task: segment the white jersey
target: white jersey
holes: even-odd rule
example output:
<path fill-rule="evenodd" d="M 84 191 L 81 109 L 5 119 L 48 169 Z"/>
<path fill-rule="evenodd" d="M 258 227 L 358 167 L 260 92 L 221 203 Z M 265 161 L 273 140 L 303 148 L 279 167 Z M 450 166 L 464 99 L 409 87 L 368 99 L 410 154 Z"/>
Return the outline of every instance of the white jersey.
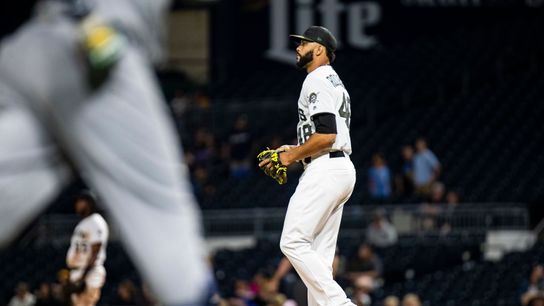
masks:
<path fill-rule="evenodd" d="M 102 216 L 97 213 L 94 213 L 79 222 L 75 229 L 71 239 L 71 244 L 66 257 L 68 267 L 73 268 L 86 268 L 89 258 L 91 255 L 91 246 L 94 244 L 101 243 L 101 247 L 95 262 L 93 266 L 102 266 L 106 258 L 106 248 L 109 234 L 109 230 L 106 222 Z"/>
<path fill-rule="evenodd" d="M 315 132 L 315 125 L 312 120 L 312 116 L 322 113 L 330 113 L 335 115 L 337 131 L 336 140 L 332 146 L 332 151 L 343 151 L 349 155 L 352 151 L 349 130 L 351 115 L 350 97 L 338 75 L 330 65 L 323 65 L 308 74 L 303 84 L 298 103 L 299 121 L 297 127 L 297 134 L 298 144 L 301 145 Z"/>
<path fill-rule="evenodd" d="M 350 115 L 350 98 L 340 79 L 331 66 L 327 65 L 318 68 L 308 74 L 303 84 L 301 94 L 298 102 L 299 120 L 297 132 L 299 145 L 307 141 L 316 130 L 312 117 L 318 114 L 334 114 L 337 133 L 331 151 L 344 152 L 344 154 L 328 154 L 329 150 L 319 152 L 303 160 L 304 171 L 289 202 L 280 240 L 280 249 L 289 260 L 308 289 L 308 305 L 315 306 L 331 305 L 340 306 L 355 306 L 348 297 L 340 285 L 335 281 L 331 272 L 344 207 L 353 192 L 356 180 L 356 170 L 348 154 L 352 152 L 349 133 Z"/>

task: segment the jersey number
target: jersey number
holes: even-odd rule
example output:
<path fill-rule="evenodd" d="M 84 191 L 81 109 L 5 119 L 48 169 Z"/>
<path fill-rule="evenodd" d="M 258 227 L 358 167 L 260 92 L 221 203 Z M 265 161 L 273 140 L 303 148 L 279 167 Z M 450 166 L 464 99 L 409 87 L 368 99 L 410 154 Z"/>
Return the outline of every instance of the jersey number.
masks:
<path fill-rule="evenodd" d="M 307 121 L 307 117 L 305 115 L 303 110 L 299 108 L 298 110 L 299 116 L 300 121 Z"/>
<path fill-rule="evenodd" d="M 299 144 L 302 144 L 306 142 L 312 134 L 311 124 L 305 124 L 297 128 L 297 136 Z"/>
<path fill-rule="evenodd" d="M 75 246 L 76 253 L 86 253 L 87 251 L 87 244 L 86 244 L 82 242 L 76 242 L 76 248 Z"/>
<path fill-rule="evenodd" d="M 350 126 L 351 110 L 351 105 L 349 96 L 346 97 L 345 92 L 343 95 L 343 99 L 339 112 L 340 117 L 345 118 L 346 125 L 347 125 L 349 131 Z"/>
<path fill-rule="evenodd" d="M 299 144 L 301 144 L 305 143 L 311 135 L 312 133 L 310 124 L 305 124 L 297 128 L 297 136 Z M 303 110 L 299 108 L 298 111 L 300 121 L 307 121 L 307 118 Z"/>

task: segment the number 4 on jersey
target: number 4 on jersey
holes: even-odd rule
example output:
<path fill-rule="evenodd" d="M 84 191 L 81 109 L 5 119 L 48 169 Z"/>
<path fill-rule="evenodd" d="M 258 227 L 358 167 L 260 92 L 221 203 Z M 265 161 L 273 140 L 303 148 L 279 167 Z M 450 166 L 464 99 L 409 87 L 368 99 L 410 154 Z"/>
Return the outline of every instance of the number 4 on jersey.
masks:
<path fill-rule="evenodd" d="M 340 117 L 345 118 L 346 124 L 349 130 L 350 126 L 351 110 L 350 99 L 348 95 L 347 98 L 345 92 L 343 95 L 343 99 L 339 112 Z"/>

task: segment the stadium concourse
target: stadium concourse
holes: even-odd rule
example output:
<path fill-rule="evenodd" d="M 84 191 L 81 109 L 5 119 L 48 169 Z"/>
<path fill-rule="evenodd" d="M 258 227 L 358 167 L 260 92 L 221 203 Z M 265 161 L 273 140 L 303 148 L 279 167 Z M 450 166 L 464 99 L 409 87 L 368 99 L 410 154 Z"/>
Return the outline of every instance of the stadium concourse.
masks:
<path fill-rule="evenodd" d="M 522 298 L 527 292 L 544 293 L 544 274 L 540 265 L 544 257 L 544 244 L 541 239 L 544 193 L 544 72 L 544 15 L 541 8 L 526 9 L 504 6 L 477 9 L 449 8 L 406 9 L 436 26 L 409 25 L 408 30 L 419 33 L 408 38 L 388 23 L 377 29 L 376 34 L 392 30 L 377 47 L 361 50 L 348 46 L 338 52 L 334 66 L 350 91 L 352 104 L 351 134 L 353 145 L 352 159 L 357 168 L 356 189 L 346 208 L 339 240 L 335 277 L 358 306 L 395 305 L 393 295 L 405 306 L 417 305 L 417 299 L 402 299 L 408 294 L 416 294 L 423 305 L 517 306 L 538 304 Z M 275 275 L 283 257 L 278 246 L 283 213 L 303 169 L 290 169 L 288 184 L 280 187 L 260 172 L 256 165 L 256 153 L 266 147 L 295 142 L 296 120 L 294 107 L 303 77 L 293 67 L 258 55 L 249 55 L 250 59 L 235 61 L 237 67 L 221 66 L 225 59 L 213 63 L 214 76 L 209 83 L 196 85 L 186 76 L 159 71 L 162 86 L 176 120 L 195 192 L 203 212 L 205 234 L 209 239 L 219 243 L 210 255 L 217 287 L 209 289 L 216 295 L 209 303 L 225 306 L 304 305 L 304 290 L 296 273 L 292 272 L 278 280 Z M 64 266 L 69 236 L 76 221 L 70 197 L 86 184 L 76 179 L 10 246 L 0 251 L 0 305 L 8 305 L 18 283 L 25 282 L 37 297 L 42 283 L 50 284 L 52 297 L 58 293 L 58 273 Z M 106 263 L 107 279 L 99 305 L 152 305 L 154 300 L 130 260 L 113 226 Z M 407 173 L 413 157 L 403 158 L 403 148 L 409 147 L 418 154 L 414 144 L 419 137 L 425 137 L 429 148 L 440 162 L 440 176 L 428 193 L 416 193 Z M 369 183 L 376 182 L 368 169 L 386 167 L 391 179 L 380 182 L 390 191 L 376 196 Z M 213 36 L 214 47 L 231 51 L 231 59 L 253 52 L 250 40 L 239 50 L 226 48 L 222 39 Z M 518 241 L 506 241 L 510 248 L 494 250 L 493 239 L 505 232 L 514 235 Z M 385 236 L 373 237 L 370 230 L 374 225 Z M 259 10 L 246 3 L 246 15 Z M 234 23 L 226 31 L 237 31 L 241 26 Z M 376 153 L 383 159 L 380 165 L 374 164 Z M 384 23 L 389 11 L 384 8 Z M 462 18 L 466 23 L 453 23 Z"/>

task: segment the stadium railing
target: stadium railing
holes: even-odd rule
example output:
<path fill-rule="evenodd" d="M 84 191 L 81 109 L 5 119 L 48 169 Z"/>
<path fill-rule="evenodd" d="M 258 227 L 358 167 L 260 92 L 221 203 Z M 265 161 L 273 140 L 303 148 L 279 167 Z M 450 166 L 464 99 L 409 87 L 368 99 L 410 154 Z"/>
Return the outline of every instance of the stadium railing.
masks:
<path fill-rule="evenodd" d="M 420 233 L 439 234 L 446 222 L 449 226 L 449 233 L 465 235 L 481 235 L 492 230 L 529 230 L 529 213 L 525 204 L 519 203 L 464 203 L 459 205 L 453 210 L 448 210 L 446 204 L 436 204 L 435 209 L 430 212 L 420 204 L 347 206 L 344 208 L 341 232 L 342 235 L 363 237 L 377 210 L 382 211 L 390 222 L 395 226 L 399 235 L 412 235 Z M 285 216 L 286 208 L 252 208 L 248 209 L 209 210 L 203 211 L 203 222 L 204 232 L 207 237 L 251 236 L 255 238 L 263 238 L 276 237 L 280 234 Z M 31 244 L 45 241 L 63 243 L 68 242 L 79 217 L 75 215 L 61 215 L 54 214 L 42 216 L 20 241 L 21 244 Z M 110 240 L 119 240 L 119 233 L 114 224 L 110 224 Z M 423 225 L 425 219 L 432 222 L 426 222 L 427 226 Z"/>

